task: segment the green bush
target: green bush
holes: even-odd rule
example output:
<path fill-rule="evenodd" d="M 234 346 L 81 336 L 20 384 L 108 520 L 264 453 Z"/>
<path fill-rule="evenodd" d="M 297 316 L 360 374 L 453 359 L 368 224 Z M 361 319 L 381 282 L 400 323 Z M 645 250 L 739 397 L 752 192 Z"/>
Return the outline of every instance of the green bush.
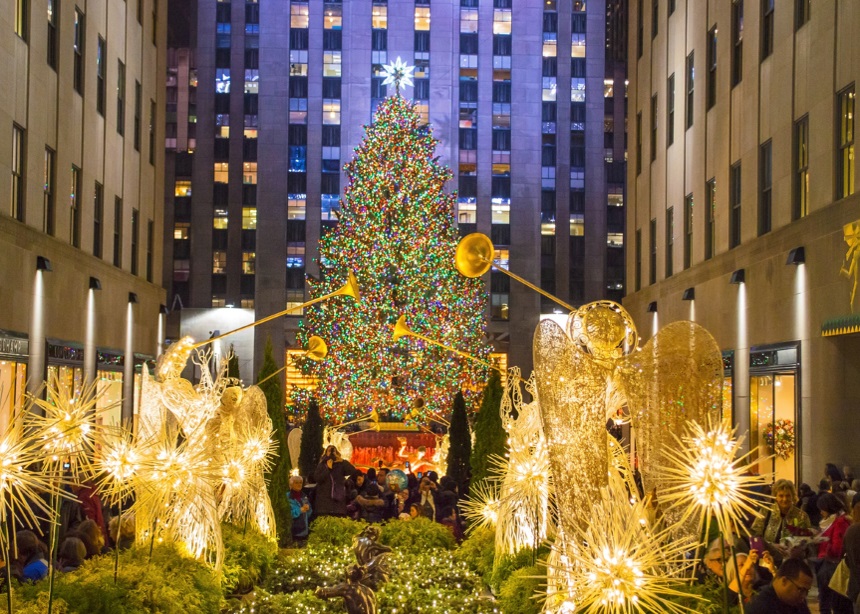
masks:
<path fill-rule="evenodd" d="M 347 567 L 355 562 L 351 548 L 344 546 L 333 546 L 328 544 L 309 545 L 302 549 L 284 551 L 278 558 L 265 586 L 266 590 L 275 593 L 280 593 L 312 590 L 319 586 L 335 584 L 343 580 Z"/>
<path fill-rule="evenodd" d="M 307 542 L 311 546 L 323 545 L 342 546 L 351 546 L 354 538 L 366 525 L 366 523 L 352 520 L 347 518 L 327 516 L 323 516 L 314 520 L 310 527 L 310 531 Z"/>
<path fill-rule="evenodd" d="M 420 553 L 432 549 L 453 550 L 456 545 L 455 540 L 450 530 L 445 526 L 425 518 L 417 518 L 409 521 L 392 521 L 382 525 L 381 543 L 407 553 Z"/>
<path fill-rule="evenodd" d="M 121 553 L 118 580 L 115 584 L 113 575 L 114 559 L 110 556 L 100 556 L 86 561 L 79 570 L 56 575 L 53 601 L 61 600 L 68 604 L 65 611 L 69 614 L 149 614 L 155 612 L 162 614 L 218 614 L 222 605 L 222 590 L 218 576 L 205 564 L 182 555 L 176 545 L 160 544 L 155 547 L 150 563 L 148 548 L 134 548 Z M 48 582 L 42 581 L 34 584 L 23 585 L 16 591 L 22 600 L 31 603 L 47 603 Z"/>
<path fill-rule="evenodd" d="M 281 614 L 339 614 L 343 612 L 342 599 L 324 600 L 316 597 L 312 591 L 307 591 L 284 594 L 271 594 L 259 588 L 252 598 L 234 601 L 228 604 L 224 614 Z"/>
<path fill-rule="evenodd" d="M 541 610 L 541 602 L 536 598 L 538 592 L 545 588 L 546 582 L 546 571 L 535 566 L 531 566 L 518 569 L 503 581 L 499 590 L 499 604 L 504 614 L 539 614 Z"/>
<path fill-rule="evenodd" d="M 495 529 L 487 527 L 480 527 L 472 531 L 467 539 L 463 541 L 459 548 L 455 552 L 455 557 L 459 560 L 465 562 L 470 569 L 481 576 L 488 585 L 493 571 L 495 548 Z"/>
<path fill-rule="evenodd" d="M 502 585 L 514 571 L 526 567 L 534 566 L 538 560 L 545 559 L 549 552 L 548 548 L 542 547 L 535 556 L 530 548 L 521 550 L 515 555 L 502 557 L 495 561 L 489 584 L 495 595 L 498 594 Z"/>
<path fill-rule="evenodd" d="M 225 552 L 224 562 L 222 568 L 222 585 L 226 593 L 246 593 L 265 580 L 273 566 L 278 552 L 276 544 L 250 527 L 244 530 L 229 524 L 222 524 L 222 530 Z"/>

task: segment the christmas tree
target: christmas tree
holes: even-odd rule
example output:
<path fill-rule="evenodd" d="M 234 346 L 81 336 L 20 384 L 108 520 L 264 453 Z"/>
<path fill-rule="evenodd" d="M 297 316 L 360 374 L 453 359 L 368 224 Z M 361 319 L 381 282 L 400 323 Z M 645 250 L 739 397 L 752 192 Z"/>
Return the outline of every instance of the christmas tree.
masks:
<path fill-rule="evenodd" d="M 487 371 L 482 365 L 419 339 L 404 337 L 395 342 L 392 337 L 393 325 L 404 314 L 412 331 L 486 361 L 490 349 L 484 338 L 483 311 L 486 299 L 481 279 L 468 279 L 456 272 L 454 259 L 459 236 L 454 221 L 455 198 L 442 189 L 453 174 L 434 159 L 436 142 L 422 124 L 413 104 L 398 94 L 383 100 L 352 161 L 345 166 L 350 181 L 344 192 L 337 227 L 320 241 L 321 280 L 309 280 L 312 298 L 332 292 L 344 283 L 349 270 L 356 275 L 361 293 L 361 302 L 327 301 L 308 309 L 299 342 L 304 343 L 311 334 L 320 335 L 329 346 L 328 356 L 321 363 L 306 365 L 321 381 L 318 392 L 321 412 L 327 421 L 342 422 L 376 409 L 382 417 L 425 421 L 426 412 L 447 412 L 458 389 L 466 392 L 468 405 L 475 404 Z M 422 409 L 412 409 L 418 397 L 424 400 Z"/>

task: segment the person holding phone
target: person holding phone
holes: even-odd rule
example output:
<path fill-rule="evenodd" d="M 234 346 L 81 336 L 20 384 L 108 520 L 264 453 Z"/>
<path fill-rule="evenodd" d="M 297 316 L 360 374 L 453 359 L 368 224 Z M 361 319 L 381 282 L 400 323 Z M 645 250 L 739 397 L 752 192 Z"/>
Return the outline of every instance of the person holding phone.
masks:
<path fill-rule="evenodd" d="M 757 536 L 763 538 L 765 549 L 770 552 L 777 566 L 791 554 L 790 549 L 782 543 L 783 538 L 794 536 L 812 536 L 810 517 L 794 505 L 797 498 L 794 483 L 786 479 L 780 479 L 775 482 L 772 489 L 772 495 L 775 500 L 773 504 L 761 510 L 751 529 L 751 536 Z M 794 553 L 800 556 L 804 553 Z"/>
<path fill-rule="evenodd" d="M 343 459 L 338 449 L 330 444 L 326 449 L 320 461 L 313 474 L 313 478 L 316 484 L 316 497 L 315 502 L 316 516 L 347 516 L 347 501 L 346 482 L 347 478 L 355 479 L 358 473 L 355 467 Z"/>

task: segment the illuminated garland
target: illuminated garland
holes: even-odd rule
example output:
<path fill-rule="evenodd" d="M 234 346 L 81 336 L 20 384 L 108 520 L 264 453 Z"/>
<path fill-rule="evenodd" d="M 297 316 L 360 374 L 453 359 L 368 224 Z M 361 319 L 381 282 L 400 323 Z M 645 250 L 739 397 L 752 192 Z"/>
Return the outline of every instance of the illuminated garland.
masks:
<path fill-rule="evenodd" d="M 349 270 L 355 272 L 362 295 L 361 303 L 337 298 L 309 308 L 298 341 L 303 344 L 312 333 L 325 339 L 330 348 L 326 360 L 304 367 L 320 378 L 320 410 L 327 421 L 341 422 L 377 409 L 381 415 L 403 420 L 412 411 L 415 398 L 422 397 L 426 403 L 414 420 L 425 423 L 427 410 L 448 415 L 455 393 L 462 388 L 471 407 L 477 399 L 486 377 L 485 367 L 414 338 L 392 339 L 392 327 L 400 315 L 405 314 L 412 329 L 430 338 L 486 360 L 490 349 L 484 338 L 483 312 L 486 300 L 482 280 L 462 277 L 453 266 L 458 234 L 454 219 L 455 197 L 443 191 L 445 182 L 453 178 L 450 170 L 434 161 L 436 141 L 422 128 L 413 104 L 397 95 L 381 102 L 372 126 L 366 127 L 366 136 L 345 168 L 350 180 L 344 192 L 338 225 L 320 241 L 321 280 L 310 279 L 311 297 L 319 297 L 342 285 Z"/>

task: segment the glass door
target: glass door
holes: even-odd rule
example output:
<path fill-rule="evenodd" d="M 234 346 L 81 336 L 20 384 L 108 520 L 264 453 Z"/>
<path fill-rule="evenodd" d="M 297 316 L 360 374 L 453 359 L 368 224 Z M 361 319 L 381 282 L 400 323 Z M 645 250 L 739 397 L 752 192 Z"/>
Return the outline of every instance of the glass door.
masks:
<path fill-rule="evenodd" d="M 754 451 L 752 460 L 758 459 L 759 474 L 773 473 L 775 478 L 796 481 L 796 446 L 797 442 L 796 423 L 796 372 L 780 373 L 754 374 L 750 375 L 750 449 Z M 775 450 L 767 434 L 774 430 L 774 425 L 781 425 L 790 428 L 793 434 L 794 444 L 790 452 L 778 443 Z M 784 450 L 783 454 L 776 453 Z"/>

